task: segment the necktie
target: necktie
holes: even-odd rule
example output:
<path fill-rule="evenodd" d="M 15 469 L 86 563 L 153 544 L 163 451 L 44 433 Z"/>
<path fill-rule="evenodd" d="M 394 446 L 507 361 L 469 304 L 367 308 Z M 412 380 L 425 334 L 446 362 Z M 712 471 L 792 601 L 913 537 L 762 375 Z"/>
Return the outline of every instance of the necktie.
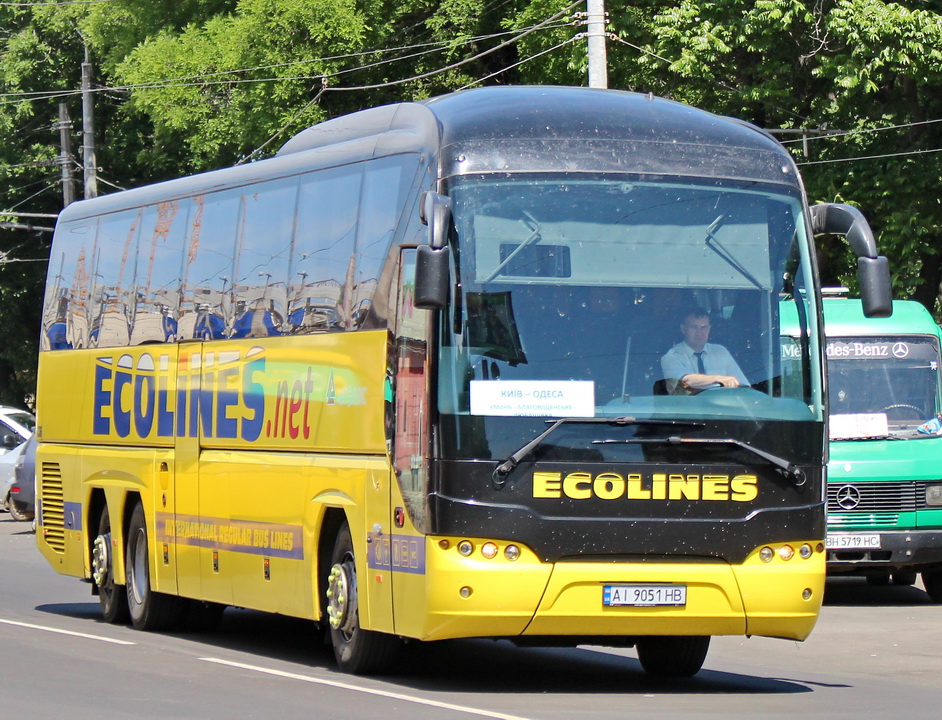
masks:
<path fill-rule="evenodd" d="M 704 351 L 700 351 L 693 354 L 697 357 L 697 370 L 699 374 L 706 374 L 703 360 L 702 356 Z"/>

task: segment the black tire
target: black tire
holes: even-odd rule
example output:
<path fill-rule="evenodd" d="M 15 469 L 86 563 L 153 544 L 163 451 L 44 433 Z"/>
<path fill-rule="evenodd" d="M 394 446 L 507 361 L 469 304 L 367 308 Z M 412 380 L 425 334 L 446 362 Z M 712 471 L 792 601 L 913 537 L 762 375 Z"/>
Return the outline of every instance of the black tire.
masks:
<path fill-rule="evenodd" d="M 922 579 L 925 589 L 933 603 L 942 604 L 942 569 L 935 569 L 931 570 L 926 570 L 921 573 Z"/>
<path fill-rule="evenodd" d="M 99 519 L 98 534 L 95 539 L 92 551 L 92 567 L 93 581 L 97 587 L 100 607 L 105 621 L 112 624 L 124 624 L 129 620 L 129 614 L 125 586 L 116 584 L 114 580 L 114 568 L 113 557 L 114 547 L 112 540 L 110 518 L 107 506 L 105 506 Z"/>
<path fill-rule="evenodd" d="M 639 661 L 648 675 L 660 678 L 688 678 L 698 673 L 703 666 L 710 644 L 711 636 L 654 636 L 641 639 L 635 644 Z"/>
<path fill-rule="evenodd" d="M 149 575 L 149 552 L 146 523 L 143 508 L 138 502 L 132 513 L 126 540 L 126 559 L 125 566 L 127 603 L 132 624 L 137 629 L 149 631 L 165 630 L 178 625 L 182 617 L 184 602 L 182 598 L 155 592 L 151 589 Z"/>
<path fill-rule="evenodd" d="M 14 520 L 23 522 L 32 520 L 34 516 L 32 512 L 26 509 L 25 504 L 19 503 L 11 497 L 9 501 L 8 511 Z"/>
<path fill-rule="evenodd" d="M 331 557 L 331 567 L 324 587 L 330 637 L 336 660 L 340 670 L 347 673 L 364 675 L 384 672 L 390 668 L 397 657 L 401 644 L 396 636 L 362 629 L 359 625 L 357 586 L 354 551 L 349 527 L 345 522 L 337 535 Z"/>
<path fill-rule="evenodd" d="M 894 585 L 901 586 L 911 586 L 915 584 L 917 577 L 917 572 L 914 570 L 900 570 L 892 573 L 892 581 Z"/>

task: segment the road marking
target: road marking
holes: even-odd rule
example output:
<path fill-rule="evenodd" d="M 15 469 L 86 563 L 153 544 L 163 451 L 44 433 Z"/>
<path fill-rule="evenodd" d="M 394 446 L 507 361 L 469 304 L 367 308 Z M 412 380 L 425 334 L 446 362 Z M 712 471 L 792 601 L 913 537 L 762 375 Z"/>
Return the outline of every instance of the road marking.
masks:
<path fill-rule="evenodd" d="M 60 634 L 83 638 L 120 645 L 135 645 L 136 643 L 129 641 L 121 640 L 95 635 L 84 633 L 65 630 L 51 627 L 16 621 L 4 619 L 0 619 L 0 623 L 10 625 Z"/>
<path fill-rule="evenodd" d="M 393 692 L 368 688 L 352 684 L 306 675 L 280 671 L 263 667 L 229 661 L 217 658 L 204 657 L 199 659 L 208 662 L 243 669 L 254 671 L 266 674 L 349 690 L 439 708 L 500 720 L 528 720 L 527 718 L 465 706 L 441 702 Z"/>

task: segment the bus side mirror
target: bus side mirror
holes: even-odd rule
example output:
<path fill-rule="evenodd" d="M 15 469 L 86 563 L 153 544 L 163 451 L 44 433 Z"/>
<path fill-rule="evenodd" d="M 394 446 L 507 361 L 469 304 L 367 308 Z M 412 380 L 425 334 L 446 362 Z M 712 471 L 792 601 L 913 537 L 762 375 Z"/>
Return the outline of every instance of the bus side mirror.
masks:
<path fill-rule="evenodd" d="M 416 247 L 415 283 L 414 290 L 414 307 L 421 309 L 440 309 L 444 307 L 448 298 L 449 282 L 449 263 L 450 253 L 448 248 L 436 249 L 427 245 Z"/>
<path fill-rule="evenodd" d="M 451 216 L 451 199 L 438 193 L 427 191 L 422 196 L 420 206 L 420 219 L 422 223 L 428 226 L 428 243 L 431 248 L 438 249 L 446 247 Z"/>
<path fill-rule="evenodd" d="M 878 256 L 876 244 L 872 231 L 866 219 L 858 209 L 845 204 L 824 203 L 811 206 L 812 227 L 814 234 L 835 234 L 844 235 L 858 259 L 858 278 L 863 311 L 866 317 L 888 317 L 892 315 L 892 290 L 888 262 L 886 256 Z"/>

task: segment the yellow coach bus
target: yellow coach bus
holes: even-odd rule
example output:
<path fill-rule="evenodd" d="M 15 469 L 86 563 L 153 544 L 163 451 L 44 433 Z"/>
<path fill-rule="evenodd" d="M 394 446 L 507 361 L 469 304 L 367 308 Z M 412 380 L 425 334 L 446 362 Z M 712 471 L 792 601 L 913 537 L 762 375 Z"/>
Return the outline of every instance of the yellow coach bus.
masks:
<path fill-rule="evenodd" d="M 363 111 L 309 128 L 287 142 L 274 158 L 71 204 L 59 218 L 49 263 L 38 385 L 38 546 L 56 571 L 90 581 L 106 620 L 152 630 L 215 620 L 228 605 L 311 619 L 325 628 L 343 671 L 382 672 L 404 639 L 507 638 L 519 643 L 633 645 L 646 672 L 690 676 L 701 669 L 712 635 L 754 635 L 804 639 L 815 624 L 822 598 L 826 556 L 823 470 L 826 452 L 823 347 L 812 236 L 844 233 L 856 251 L 868 313 L 889 312 L 888 269 L 860 212 L 842 204 L 808 207 L 793 160 L 773 138 L 755 127 L 650 96 L 589 89 L 520 87 L 479 89 Z M 724 346 L 743 372 L 737 387 L 698 383 L 661 360 L 681 339 L 689 308 L 696 306 L 711 347 Z M 783 382 L 780 312 L 785 305 L 800 327 L 787 349 L 789 381 Z"/>

